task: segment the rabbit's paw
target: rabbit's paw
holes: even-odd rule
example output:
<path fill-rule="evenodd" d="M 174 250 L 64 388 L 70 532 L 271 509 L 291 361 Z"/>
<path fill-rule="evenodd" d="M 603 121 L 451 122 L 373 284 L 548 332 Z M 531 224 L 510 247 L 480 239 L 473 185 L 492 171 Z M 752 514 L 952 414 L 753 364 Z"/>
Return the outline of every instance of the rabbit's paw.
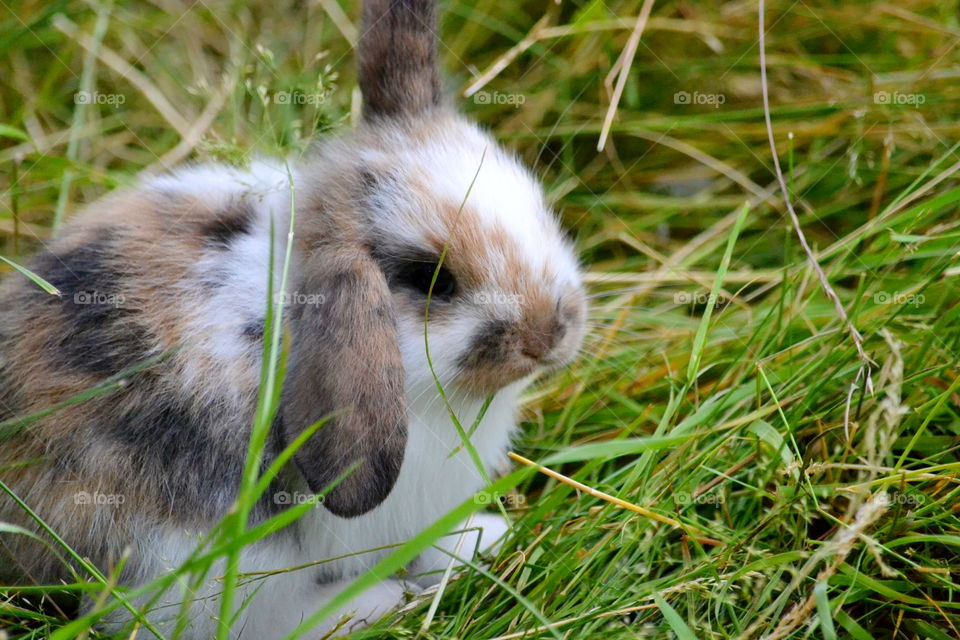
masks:
<path fill-rule="evenodd" d="M 426 549 L 409 567 L 413 580 L 424 587 L 429 587 L 439 582 L 445 569 L 453 558 L 452 553 L 459 558 L 473 558 L 475 551 L 495 555 L 510 525 L 501 515 L 493 513 L 479 513 L 473 515 L 471 520 L 463 522 L 455 529 L 464 533 L 451 533 L 434 543 L 448 552 L 432 547 Z M 462 564 L 459 560 L 454 560 L 454 566 L 458 568 Z M 457 547 L 462 535 L 463 541 Z"/>

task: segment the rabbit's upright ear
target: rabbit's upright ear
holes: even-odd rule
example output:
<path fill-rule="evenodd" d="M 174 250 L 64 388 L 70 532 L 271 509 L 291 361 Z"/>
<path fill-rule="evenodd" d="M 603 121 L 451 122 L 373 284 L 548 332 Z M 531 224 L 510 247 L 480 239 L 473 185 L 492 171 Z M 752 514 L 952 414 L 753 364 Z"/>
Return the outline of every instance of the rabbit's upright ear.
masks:
<path fill-rule="evenodd" d="M 305 264 L 288 320 L 291 334 L 290 355 L 281 408 L 282 427 L 287 443 L 320 419 L 336 414 L 295 453 L 295 460 L 313 492 L 321 492 L 355 464 L 360 463 L 324 500 L 324 506 L 337 515 L 351 517 L 363 514 L 380 504 L 392 490 L 403 460 L 407 431 L 405 410 L 404 377 L 393 306 L 386 279 L 372 258 L 360 247 L 352 247 L 331 251 L 318 251 Z"/>
<path fill-rule="evenodd" d="M 441 83 L 437 61 L 436 0 L 365 0 L 363 11 L 362 30 L 359 40 L 359 83 L 364 99 L 363 115 L 368 121 L 386 117 L 418 115 L 440 104 L 442 99 Z"/>

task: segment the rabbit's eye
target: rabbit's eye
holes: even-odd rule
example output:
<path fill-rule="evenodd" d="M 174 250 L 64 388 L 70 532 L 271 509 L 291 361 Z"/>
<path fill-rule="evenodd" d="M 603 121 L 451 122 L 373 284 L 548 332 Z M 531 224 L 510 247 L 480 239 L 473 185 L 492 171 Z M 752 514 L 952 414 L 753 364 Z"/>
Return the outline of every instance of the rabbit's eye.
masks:
<path fill-rule="evenodd" d="M 401 281 L 407 286 L 425 295 L 429 294 L 435 271 L 437 276 L 436 281 L 433 285 L 432 297 L 436 299 L 449 300 L 456 291 L 456 283 L 454 277 L 446 267 L 441 266 L 437 273 L 437 263 L 421 262 L 415 262 L 409 264 L 403 271 L 401 275 Z"/>

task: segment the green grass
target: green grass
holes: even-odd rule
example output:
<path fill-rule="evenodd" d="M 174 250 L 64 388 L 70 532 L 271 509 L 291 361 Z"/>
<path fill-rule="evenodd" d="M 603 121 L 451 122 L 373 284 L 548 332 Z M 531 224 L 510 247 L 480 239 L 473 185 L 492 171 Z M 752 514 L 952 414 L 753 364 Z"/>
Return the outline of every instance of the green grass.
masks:
<path fill-rule="evenodd" d="M 774 136 L 793 202 L 810 244 L 872 360 L 868 385 L 854 343 L 801 249 L 776 184 L 763 116 L 755 3 L 657 2 L 637 50 L 605 151 L 595 151 L 610 98 L 603 80 L 625 48 L 642 2 L 453 2 L 445 3 L 442 52 L 452 89 L 461 91 L 521 42 L 532 42 L 462 106 L 537 169 L 583 257 L 592 294 L 591 335 L 576 365 L 530 389 L 517 452 L 588 487 L 660 515 L 648 518 L 528 468 L 499 480 L 492 490 L 506 496 L 516 528 L 499 556 L 448 583 L 423 638 L 728 638 L 747 637 L 954 638 L 960 636 L 958 483 L 960 303 L 959 124 L 960 23 L 955 3 L 912 0 L 897 3 L 776 1 L 766 7 L 768 76 Z M 19 262 L 80 206 L 144 171 L 190 158 L 242 162 L 256 153 L 299 155 L 313 137 L 348 126 L 357 101 L 350 45 L 359 7 L 338 2 L 24 1 L 0 6 L 0 255 Z M 46 602 L 51 589 L 0 590 L 0 627 L 12 638 L 72 637 L 86 629 Z M 415 637 L 431 603 L 426 599 L 354 637 Z M 476 505 L 471 501 L 387 560 L 392 570 Z M 228 524 L 207 555 L 230 553 L 247 540 Z M 277 104 L 277 91 L 321 96 L 310 104 Z M 74 105 L 74 94 L 97 90 L 101 103 Z M 211 560 L 200 555 L 184 572 L 203 573 Z"/>

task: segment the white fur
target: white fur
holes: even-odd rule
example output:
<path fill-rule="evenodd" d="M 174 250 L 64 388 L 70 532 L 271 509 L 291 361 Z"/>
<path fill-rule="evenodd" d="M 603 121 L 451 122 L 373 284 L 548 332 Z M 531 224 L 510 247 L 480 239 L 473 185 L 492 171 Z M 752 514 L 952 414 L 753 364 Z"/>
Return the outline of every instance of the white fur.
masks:
<path fill-rule="evenodd" d="M 362 161 L 399 175 L 390 197 L 381 205 L 382 224 L 398 237 L 414 245 L 422 245 L 424 220 L 433 225 L 451 224 L 455 221 L 431 216 L 436 202 L 421 202 L 407 185 L 427 181 L 431 196 L 457 206 L 464 204 L 480 214 L 480 220 L 488 229 L 500 224 L 527 250 L 523 257 L 526 265 L 509 263 L 495 252 L 489 253 L 491 273 L 526 267 L 537 273 L 544 267 L 555 275 L 558 290 L 580 282 L 579 270 L 569 245 L 562 237 L 554 217 L 544 199 L 541 188 L 529 171 L 476 125 L 457 116 L 451 116 L 436 125 L 428 139 L 419 142 L 399 130 L 385 139 L 382 150 L 362 153 Z"/>
<path fill-rule="evenodd" d="M 271 539 L 243 550 L 240 573 L 279 572 L 246 585 L 239 592 L 237 603 L 253 598 L 233 628 L 234 638 L 261 640 L 285 637 L 313 612 L 391 552 L 375 548 L 404 542 L 458 505 L 484 484 L 437 395 L 418 390 L 408 396 L 410 419 L 406 457 L 393 491 L 380 506 L 357 518 L 343 519 L 317 505 L 295 525 L 301 544 L 292 544 L 289 538 Z M 314 629 L 319 635 L 336 627 L 344 617 L 350 618 L 338 634 L 373 621 L 403 601 L 403 594 L 435 583 L 451 558 L 448 554 L 430 548 L 410 567 L 412 583 L 404 585 L 386 574 L 379 585 L 364 593 Z M 220 581 L 208 580 L 196 591 L 189 591 L 184 583 L 167 592 L 148 617 L 164 631 L 172 631 L 183 600 L 191 600 L 189 638 L 213 638 L 219 613 Z M 514 424 L 513 414 L 522 381 L 503 389 L 491 404 L 471 441 L 489 471 L 501 461 Z M 154 557 L 158 571 L 169 571 L 184 562 L 201 539 L 197 532 L 170 529 L 163 538 L 141 542 L 136 552 Z M 475 549 L 486 550 L 500 540 L 509 527 L 498 514 L 478 514 L 469 525 L 472 531 L 459 546 L 459 557 L 472 558 Z M 472 424 L 482 403 L 459 401 L 454 397 L 455 412 L 466 429 Z M 318 565 L 329 578 L 320 585 L 317 570 L 283 571 L 351 553 L 351 557 Z M 457 546 L 458 536 L 449 535 L 436 543 L 452 552 Z M 208 575 L 215 577 L 223 574 L 223 565 L 219 562 Z M 119 617 L 107 630 L 119 630 L 125 617 Z"/>

